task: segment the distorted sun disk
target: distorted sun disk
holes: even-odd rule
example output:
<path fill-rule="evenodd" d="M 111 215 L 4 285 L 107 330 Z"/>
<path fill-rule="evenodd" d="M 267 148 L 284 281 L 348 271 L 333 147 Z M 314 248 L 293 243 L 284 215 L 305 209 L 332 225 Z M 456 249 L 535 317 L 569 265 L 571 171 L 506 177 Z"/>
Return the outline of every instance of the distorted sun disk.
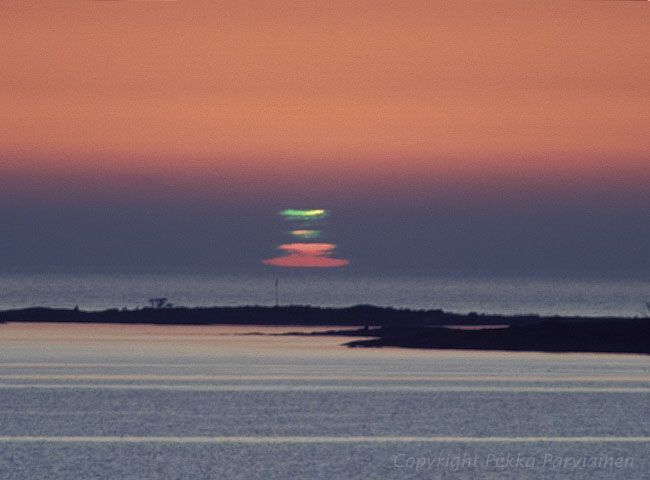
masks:
<path fill-rule="evenodd" d="M 286 255 L 264 260 L 264 264 L 281 267 L 331 268 L 344 266 L 350 263 L 347 259 L 343 259 L 333 258 L 328 256 L 335 248 L 335 244 L 325 243 L 292 243 L 280 245 L 278 248 L 287 253 Z"/>

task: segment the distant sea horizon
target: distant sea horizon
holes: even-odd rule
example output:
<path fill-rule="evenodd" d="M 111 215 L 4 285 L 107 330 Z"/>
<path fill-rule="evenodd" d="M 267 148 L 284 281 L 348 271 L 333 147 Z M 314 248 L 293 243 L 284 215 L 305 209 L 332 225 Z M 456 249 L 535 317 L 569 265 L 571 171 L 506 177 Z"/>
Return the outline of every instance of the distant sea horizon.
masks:
<path fill-rule="evenodd" d="M 86 310 L 100 310 L 112 308 L 137 308 L 147 306 L 150 297 L 165 297 L 176 306 L 195 307 L 261 305 L 275 305 L 275 279 L 279 280 L 279 301 L 281 305 L 307 305 L 329 307 L 345 307 L 360 304 L 416 309 L 439 309 L 459 313 L 525 314 L 646 317 L 649 313 L 646 304 L 650 299 L 650 281 L 630 279 L 609 280 L 590 279 L 454 276 L 412 275 L 383 276 L 329 273 L 323 276 L 312 272 L 268 272 L 268 274 L 108 273 L 0 273 L 0 310 L 34 307 L 79 308 Z"/>

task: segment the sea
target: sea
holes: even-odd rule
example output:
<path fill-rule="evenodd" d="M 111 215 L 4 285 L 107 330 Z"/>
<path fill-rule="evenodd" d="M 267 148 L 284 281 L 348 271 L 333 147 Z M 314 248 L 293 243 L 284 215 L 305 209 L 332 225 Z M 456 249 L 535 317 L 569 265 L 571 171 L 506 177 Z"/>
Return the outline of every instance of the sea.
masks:
<path fill-rule="evenodd" d="M 4 480 L 132 479 L 253 480 L 315 479 L 332 480 L 399 479 L 579 479 L 643 479 L 650 470 L 650 358 L 646 355 L 356 348 L 344 345 L 355 338 L 309 335 L 313 327 L 109 325 L 0 323 L 0 478 Z M 508 279 L 316 277 L 278 276 L 279 303 L 346 306 L 357 303 L 479 312 L 642 316 L 650 290 L 647 283 Z M 0 275 L 0 308 L 19 308 L 33 305 L 95 309 L 145 306 L 150 297 L 166 296 L 173 303 L 185 306 L 275 304 L 275 276 L 119 275 L 22 275 Z"/>
<path fill-rule="evenodd" d="M 341 337 L 285 335 L 301 329 L 258 327 L 201 326 L 0 324 L 0 477 L 4 480 L 130 479 L 257 480 L 313 479 L 334 480 L 397 479 L 644 479 L 650 470 L 650 363 L 647 356 L 347 348 Z"/>
<path fill-rule="evenodd" d="M 646 304 L 650 299 L 650 280 L 623 280 L 499 277 L 385 276 L 290 273 L 276 275 L 164 274 L 0 274 L 0 310 L 38 306 L 98 310 L 112 308 L 137 308 L 149 305 L 149 298 L 164 297 L 173 305 L 190 307 L 211 306 L 273 305 L 276 301 L 276 279 L 278 280 L 277 299 L 281 305 L 348 306 L 362 304 L 418 309 L 440 309 L 460 313 L 484 313 L 644 317 L 650 313 Z"/>

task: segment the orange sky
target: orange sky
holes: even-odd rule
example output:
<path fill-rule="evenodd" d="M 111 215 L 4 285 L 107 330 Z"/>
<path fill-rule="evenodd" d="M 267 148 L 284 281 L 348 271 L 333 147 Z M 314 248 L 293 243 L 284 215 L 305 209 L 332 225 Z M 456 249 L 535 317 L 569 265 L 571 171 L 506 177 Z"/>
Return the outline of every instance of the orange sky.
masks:
<path fill-rule="evenodd" d="M 10 174 L 97 177 L 121 171 L 210 178 L 228 175 L 233 181 L 259 183 L 258 171 L 281 183 L 283 175 L 311 176 L 330 171 L 361 185 L 368 178 L 439 179 L 523 177 L 551 184 L 558 176 L 645 183 L 650 177 L 650 64 L 647 45 L 650 37 L 650 5 L 646 2 L 379 2 L 189 2 L 8 2 L 0 18 L 0 106 L 0 167 Z"/>

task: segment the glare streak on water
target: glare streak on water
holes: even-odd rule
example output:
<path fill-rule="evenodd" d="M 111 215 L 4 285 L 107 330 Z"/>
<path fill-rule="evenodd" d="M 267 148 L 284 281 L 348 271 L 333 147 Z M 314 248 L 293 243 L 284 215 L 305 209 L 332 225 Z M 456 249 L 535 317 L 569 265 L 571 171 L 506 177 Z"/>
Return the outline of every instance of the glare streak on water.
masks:
<path fill-rule="evenodd" d="M 37 442 L 56 443 L 155 443 L 200 444 L 296 444 L 361 443 L 646 443 L 650 442 L 650 436 L 637 436 L 633 437 L 617 436 L 602 436 L 549 437 L 539 436 L 509 437 L 434 436 L 285 436 L 262 436 L 248 437 L 244 436 L 216 437 L 150 436 L 130 436 L 0 436 L 0 443 L 33 443 Z"/>
<path fill-rule="evenodd" d="M 279 381 L 296 382 L 367 382 L 371 383 L 382 382 L 417 383 L 436 382 L 514 382 L 521 383 L 525 382 L 576 383 L 650 383 L 650 376 L 645 375 L 625 376 L 609 376 L 597 375 L 575 376 L 540 375 L 439 375 L 435 374 L 423 375 L 330 375 L 326 374 L 320 375 L 205 375 L 164 374 L 46 374 L 0 374 L 0 380 L 52 380 L 97 381 L 156 381 L 179 382 L 187 381 L 198 382 L 275 382 Z M 75 368 L 72 364 L 67 368 Z"/>
<path fill-rule="evenodd" d="M 0 383 L 0 390 L 7 389 L 68 389 L 79 390 L 83 389 L 98 390 L 149 390 L 199 392 L 427 392 L 431 393 L 440 392 L 476 393 L 483 392 L 547 393 L 615 393 L 646 394 L 650 393 L 650 387 L 547 387 L 525 386 L 435 386 L 405 385 L 380 385 L 376 386 L 356 385 L 207 385 L 185 384 L 103 384 L 99 383 L 91 384 L 69 383 Z"/>

